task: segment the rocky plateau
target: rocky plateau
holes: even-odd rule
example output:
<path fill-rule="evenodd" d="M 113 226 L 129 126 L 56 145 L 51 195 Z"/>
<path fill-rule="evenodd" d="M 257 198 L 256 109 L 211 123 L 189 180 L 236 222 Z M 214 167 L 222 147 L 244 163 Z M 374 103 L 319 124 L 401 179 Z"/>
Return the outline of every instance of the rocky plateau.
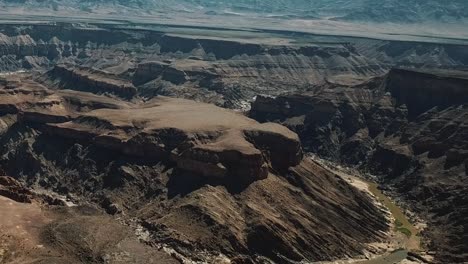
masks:
<path fill-rule="evenodd" d="M 5 218 L 0 219 L 0 263 L 313 263 L 321 261 L 342 261 L 391 253 L 389 242 L 395 233 L 394 219 L 376 197 L 360 189 L 309 156 L 315 154 L 333 163 L 359 170 L 378 183 L 380 189 L 428 226 L 422 233 L 422 250 L 427 251 L 435 263 L 462 263 L 468 261 L 467 239 L 468 111 L 468 46 L 450 41 L 401 41 L 313 34 L 275 30 L 225 29 L 189 26 L 165 26 L 112 20 L 86 23 L 40 22 L 7 22 L 0 24 L 0 209 Z M 415 263 L 428 262 L 424 257 Z"/>
<path fill-rule="evenodd" d="M 253 263 L 271 261 L 283 262 L 328 260 L 362 254 L 368 247 L 366 243 L 386 240 L 389 225 L 382 210 L 375 206 L 369 197 L 310 160 L 304 159 L 298 135 L 285 127 L 274 123 L 259 123 L 241 114 L 209 104 L 174 98 L 158 97 L 146 102 L 130 102 L 84 92 L 67 90 L 52 90 L 32 80 L 28 73 L 5 76 L 1 83 L 0 107 L 2 129 L 1 166 L 2 172 L 13 177 L 1 179 L 1 194 L 20 202 L 42 201 L 45 210 L 50 214 L 64 205 L 59 195 L 83 205 L 69 212 L 53 213 L 51 222 L 62 214 L 69 214 L 72 220 L 89 214 L 89 221 L 112 221 L 99 213 L 99 209 L 85 209 L 93 206 L 127 221 L 136 221 L 148 231 L 147 243 L 158 248 L 172 249 L 176 258 L 206 261 L 221 256 L 236 263 Z M 121 263 L 109 257 L 108 245 L 98 252 L 91 243 L 83 245 L 62 233 L 62 223 L 53 228 L 41 227 L 38 232 L 41 244 L 64 257 L 58 258 L 45 253 L 35 263 L 61 263 L 66 260 L 75 263 Z M 21 187 L 13 178 L 36 190 L 49 190 L 54 198 L 34 198 L 33 191 Z M 7 262 L 29 257 L 20 253 L 6 255 Z M 68 232 L 91 232 L 87 227 L 76 226 Z M 125 224 L 118 232 L 128 232 Z M 124 248 L 112 256 L 125 253 Z"/>

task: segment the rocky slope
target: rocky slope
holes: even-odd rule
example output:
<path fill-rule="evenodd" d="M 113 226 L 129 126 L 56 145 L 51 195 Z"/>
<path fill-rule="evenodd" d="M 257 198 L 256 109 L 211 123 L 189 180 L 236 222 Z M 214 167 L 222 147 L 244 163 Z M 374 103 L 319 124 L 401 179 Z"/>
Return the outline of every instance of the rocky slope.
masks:
<path fill-rule="evenodd" d="M 137 95 L 137 90 L 133 84 L 128 80 L 123 79 L 111 74 L 95 70 L 91 71 L 88 69 L 82 69 L 65 65 L 56 65 L 48 74 L 54 78 L 55 84 L 59 88 L 69 88 L 75 90 L 90 91 L 99 94 L 113 94 L 122 98 L 130 99 Z"/>
<path fill-rule="evenodd" d="M 85 206 L 52 215 L 52 226 L 39 228 L 39 241 L 52 252 L 59 252 L 61 257 L 53 261 L 104 263 L 140 263 L 154 258 L 161 251 L 147 252 L 147 245 L 136 246 L 128 231 L 132 228 L 144 231 L 146 243 L 159 249 L 163 248 L 181 261 L 203 261 L 216 264 L 231 258 L 233 263 L 261 263 L 270 260 L 280 263 L 293 263 L 303 261 L 331 260 L 359 255 L 372 248 L 367 244 L 386 240 L 389 224 L 383 211 L 375 205 L 368 195 L 356 189 L 337 176 L 310 160 L 302 158 L 302 149 L 297 135 L 281 125 L 270 123 L 261 124 L 240 114 L 208 104 L 181 99 L 158 97 L 146 102 L 136 100 L 132 102 L 84 92 L 65 90 L 52 90 L 32 80 L 30 74 L 17 74 L 3 77 L 0 82 L 0 120 L 1 127 L 0 170 L 35 190 L 46 190 L 54 196 L 60 194 L 79 204 L 90 204 L 101 209 L 89 209 Z M 118 237 L 101 238 L 107 229 L 93 229 L 102 224 Z M 86 243 L 70 236 L 71 232 L 78 232 L 92 241 Z M 103 215 L 102 210 L 130 225 L 122 227 L 110 216 Z M 42 261 L 51 261 L 48 254 L 35 256 Z M 119 240 L 122 249 L 111 250 Z M 94 250 L 94 242 L 101 251 Z M 129 252 L 125 256 L 120 250 Z M 134 255 L 139 251 L 145 254 Z"/>
<path fill-rule="evenodd" d="M 2 215 L 0 222 L 0 262 L 5 263 L 50 263 L 54 264 L 65 263 L 151 263 L 174 264 L 179 262 L 161 249 L 157 249 L 140 242 L 131 227 L 123 225 L 117 220 L 102 212 L 93 205 L 85 205 L 66 207 L 62 200 L 54 199 L 50 196 L 30 190 L 14 179 L 6 176 L 0 176 L 0 190 L 8 189 L 10 195 L 1 192 L 0 199 L 0 208 Z M 28 200 L 18 199 L 27 195 Z"/>
<path fill-rule="evenodd" d="M 426 235 L 431 242 L 428 246 L 431 250 L 437 251 L 438 261 L 462 262 L 467 260 L 466 228 L 468 213 L 463 201 L 466 201 L 468 167 L 467 142 L 468 88 L 466 72 L 432 70 L 434 71 L 421 71 L 394 69 L 385 76 L 354 86 L 326 85 L 305 93 L 285 95 L 276 98 L 258 97 L 252 108 L 250 115 L 259 121 L 274 121 L 284 124 L 299 134 L 306 149 L 337 161 L 356 166 L 377 175 L 383 186 L 394 187 L 399 197 L 403 197 L 413 210 L 430 221 Z"/>

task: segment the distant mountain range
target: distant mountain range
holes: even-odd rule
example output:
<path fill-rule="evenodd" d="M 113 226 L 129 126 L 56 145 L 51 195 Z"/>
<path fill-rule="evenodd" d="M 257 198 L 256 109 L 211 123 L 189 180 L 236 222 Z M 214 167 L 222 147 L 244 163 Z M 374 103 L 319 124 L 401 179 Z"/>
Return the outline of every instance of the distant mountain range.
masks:
<path fill-rule="evenodd" d="M 426 22 L 435 22 L 440 23 L 468 21 L 468 0 L 336 0 L 227 0 L 223 1 L 205 0 L 0 0 L 0 11 L 10 8 L 19 8 L 33 11 L 37 9 L 54 11 L 75 10 L 83 12 L 101 13 L 103 12 L 112 14 L 125 13 L 146 14 L 150 15 L 165 12 L 191 12 L 212 15 L 226 14 L 233 15 L 245 15 L 254 14 L 264 16 L 310 19 L 325 18 L 335 20 L 367 22 L 417 23 Z"/>
<path fill-rule="evenodd" d="M 346 15 L 340 18 L 344 20 L 357 21 L 387 22 L 406 23 L 431 22 L 454 22 L 465 21 L 468 17 L 468 1 L 464 0 L 377 0 L 362 0 L 360 1 L 354 1 L 358 4 L 349 10 Z"/>

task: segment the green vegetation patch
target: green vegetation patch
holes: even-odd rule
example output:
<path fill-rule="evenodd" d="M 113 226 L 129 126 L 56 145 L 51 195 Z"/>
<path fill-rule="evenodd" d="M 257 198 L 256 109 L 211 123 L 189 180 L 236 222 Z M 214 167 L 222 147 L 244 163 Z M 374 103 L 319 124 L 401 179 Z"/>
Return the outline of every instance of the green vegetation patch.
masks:
<path fill-rule="evenodd" d="M 396 219 L 395 222 L 395 230 L 399 232 L 404 234 L 405 235 L 409 238 L 412 236 L 412 232 L 407 228 L 404 225 L 399 219 Z"/>
<path fill-rule="evenodd" d="M 388 208 L 392 214 L 395 219 L 394 226 L 395 224 L 395 231 L 402 233 L 410 239 L 417 231 L 408 220 L 402 210 L 392 201 L 387 197 L 378 189 L 378 185 L 374 183 L 369 183 L 369 190 Z"/>
<path fill-rule="evenodd" d="M 409 239 L 412 235 L 412 233 L 409 229 L 402 227 L 397 227 L 396 229 L 397 231 L 402 233 L 408 237 Z"/>

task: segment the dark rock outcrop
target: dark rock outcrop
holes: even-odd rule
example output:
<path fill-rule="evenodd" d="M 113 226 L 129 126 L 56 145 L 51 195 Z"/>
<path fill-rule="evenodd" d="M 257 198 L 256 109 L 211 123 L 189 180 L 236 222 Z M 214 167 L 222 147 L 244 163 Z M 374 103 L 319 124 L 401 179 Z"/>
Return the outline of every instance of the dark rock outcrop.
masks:
<path fill-rule="evenodd" d="M 0 196 L 3 196 L 15 201 L 22 203 L 31 203 L 31 201 L 33 194 L 30 190 L 24 187 L 23 185 L 13 178 L 5 176 L 0 176 Z"/>
<path fill-rule="evenodd" d="M 169 67 L 169 64 L 162 62 L 154 61 L 151 62 L 147 62 L 141 63 L 139 64 L 133 77 L 133 83 L 136 85 L 140 85 L 152 80 L 156 79 L 161 76 L 164 71 Z"/>

